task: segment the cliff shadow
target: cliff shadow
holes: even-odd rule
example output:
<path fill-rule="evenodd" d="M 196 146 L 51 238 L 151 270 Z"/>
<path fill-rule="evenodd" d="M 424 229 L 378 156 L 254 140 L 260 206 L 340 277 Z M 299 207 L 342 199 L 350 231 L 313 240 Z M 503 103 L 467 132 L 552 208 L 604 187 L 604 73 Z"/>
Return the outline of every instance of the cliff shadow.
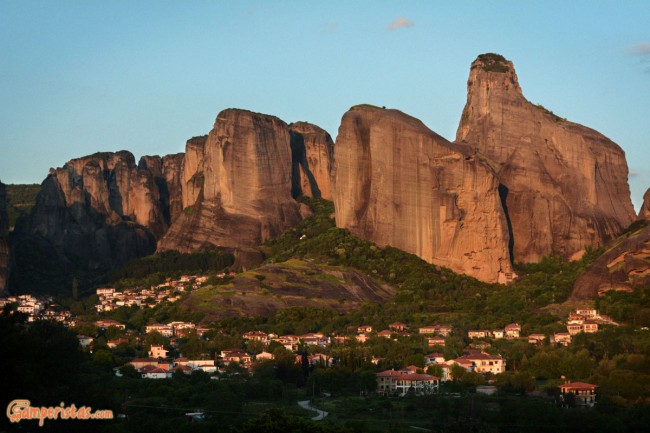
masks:
<path fill-rule="evenodd" d="M 315 178 L 309 167 L 306 155 L 306 149 L 304 141 L 304 136 L 301 134 L 290 130 L 290 142 L 292 158 L 291 178 L 292 190 L 291 192 L 294 199 L 304 194 L 301 183 L 301 169 L 307 178 L 310 186 L 312 196 L 315 198 L 321 198 L 321 192 L 318 186 Z"/>
<path fill-rule="evenodd" d="M 511 263 L 514 263 L 514 236 L 512 224 L 508 210 L 507 197 L 509 193 L 509 189 L 503 184 L 499 183 L 498 190 L 501 203 L 505 213 L 509 237 L 508 244 L 508 250 L 510 257 Z"/>

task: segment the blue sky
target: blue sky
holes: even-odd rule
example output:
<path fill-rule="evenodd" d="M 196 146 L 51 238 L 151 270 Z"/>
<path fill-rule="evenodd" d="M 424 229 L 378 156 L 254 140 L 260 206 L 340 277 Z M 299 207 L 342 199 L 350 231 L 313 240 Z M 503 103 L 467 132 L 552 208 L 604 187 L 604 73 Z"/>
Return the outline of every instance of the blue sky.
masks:
<path fill-rule="evenodd" d="M 514 62 L 525 97 L 568 119 L 596 129 L 618 143 L 627 152 L 633 201 L 638 209 L 644 192 L 650 185 L 650 155 L 646 150 L 650 135 L 650 2 L 646 1 L 352 1 L 254 1 L 0 0 L 0 180 L 6 183 L 42 182 L 51 166 L 62 166 L 67 160 L 99 151 L 131 150 L 135 155 L 181 153 L 188 138 L 208 133 L 219 111 L 233 106 L 278 116 L 288 122 L 306 120 L 325 128 L 335 139 L 342 114 L 353 104 L 370 103 L 399 109 L 420 119 L 433 130 L 453 141 L 466 97 L 466 83 L 470 65 L 479 53 L 497 52 Z"/>

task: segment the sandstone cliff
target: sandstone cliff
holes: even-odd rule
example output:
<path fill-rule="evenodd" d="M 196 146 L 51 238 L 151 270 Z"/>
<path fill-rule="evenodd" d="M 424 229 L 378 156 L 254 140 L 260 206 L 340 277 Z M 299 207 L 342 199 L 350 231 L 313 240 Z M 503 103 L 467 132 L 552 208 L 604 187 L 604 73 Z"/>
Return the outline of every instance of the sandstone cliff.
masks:
<path fill-rule="evenodd" d="M 648 287 L 650 283 L 650 224 L 646 221 L 638 221 L 629 228 L 626 233 L 608 245 L 607 251 L 600 257 L 579 277 L 574 285 L 571 298 L 575 300 L 593 299 L 610 290 L 631 292 L 636 288 Z"/>
<path fill-rule="evenodd" d="M 291 152 L 288 126 L 276 117 L 228 108 L 219 114 L 212 130 L 205 141 L 198 139 L 190 144 L 196 156 L 186 155 L 183 177 L 184 185 L 192 184 L 193 190 L 191 194 L 183 194 L 186 206 L 182 214 L 159 243 L 159 250 L 172 249 L 187 251 L 216 246 L 235 247 L 258 245 L 301 220 L 300 206 L 291 198 Z M 193 204 L 189 201 L 195 194 L 197 198 Z"/>
<path fill-rule="evenodd" d="M 4 291 L 7 285 L 8 279 L 9 251 L 8 245 L 6 237 L 7 236 L 8 224 L 6 193 L 5 186 L 1 181 L 0 184 L 0 294 Z"/>
<path fill-rule="evenodd" d="M 332 200 L 330 178 L 334 144 L 332 139 L 326 131 L 315 125 L 305 122 L 297 122 L 289 125 L 291 139 L 292 161 L 292 196 L 297 197 L 302 195 Z"/>
<path fill-rule="evenodd" d="M 512 63 L 495 54 L 480 55 L 472 64 L 468 84 L 468 96 L 457 133 L 456 142 L 468 145 L 489 161 L 500 178 L 504 203 L 511 227 L 514 244 L 514 260 L 520 262 L 536 262 L 543 256 L 555 253 L 567 258 L 578 257 L 586 246 L 598 247 L 616 236 L 633 221 L 635 217 L 627 181 L 628 170 L 624 153 L 620 147 L 598 132 L 563 119 L 542 107 L 534 105 L 524 98 Z"/>
<path fill-rule="evenodd" d="M 184 160 L 184 153 L 162 156 L 142 156 L 138 164 L 138 168 L 144 170 L 148 171 L 152 174 L 159 193 L 159 206 L 163 216 L 166 225 L 168 226 L 180 216 L 183 208 L 182 175 Z"/>
<path fill-rule="evenodd" d="M 639 212 L 638 219 L 641 220 L 650 220 L 650 189 L 648 189 L 644 195 L 644 198 L 643 203 Z"/>
<path fill-rule="evenodd" d="M 498 191 L 499 182 L 492 169 L 486 164 L 461 150 L 430 130 L 418 120 L 396 110 L 388 110 L 367 106 L 355 106 L 343 116 L 335 146 L 333 176 L 335 186 L 334 198 L 337 226 L 348 229 L 355 235 L 383 246 L 390 245 L 415 254 L 429 262 L 446 266 L 457 272 L 467 274 L 488 282 L 505 282 L 513 277 L 508 249 L 508 230 Z"/>
<path fill-rule="evenodd" d="M 182 188 L 182 209 L 187 208 L 195 204 L 202 190 L 204 182 L 203 163 L 205 144 L 207 140 L 208 136 L 204 136 L 194 137 L 186 142 L 186 149 L 182 171 L 182 176 L 181 180 Z"/>
<path fill-rule="evenodd" d="M 14 246 L 16 250 L 17 273 L 22 286 L 26 286 L 40 279 L 30 275 L 41 271 L 49 277 L 58 269 L 58 286 L 65 284 L 65 275 L 80 270 L 91 270 L 106 271 L 131 259 L 153 253 L 155 249 L 155 236 L 162 234 L 168 228 L 159 206 L 159 195 L 152 172 L 136 168 L 134 156 L 127 151 L 113 153 L 100 153 L 72 160 L 61 168 L 51 169 L 49 176 L 44 180 L 29 217 L 19 221 L 14 232 Z M 36 270 L 34 261 L 42 261 Z M 34 290 L 42 290 L 48 287 L 35 287 Z"/>

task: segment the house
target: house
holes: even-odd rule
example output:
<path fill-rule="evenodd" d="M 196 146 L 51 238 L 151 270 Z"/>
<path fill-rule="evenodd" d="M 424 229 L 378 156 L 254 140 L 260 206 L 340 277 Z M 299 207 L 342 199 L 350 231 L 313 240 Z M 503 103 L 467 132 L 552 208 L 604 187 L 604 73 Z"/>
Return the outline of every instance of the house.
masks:
<path fill-rule="evenodd" d="M 519 338 L 521 330 L 521 326 L 517 323 L 512 323 L 507 325 L 504 329 L 505 333 L 505 337 L 509 339 Z"/>
<path fill-rule="evenodd" d="M 230 349 L 228 350 L 223 350 L 220 355 L 222 360 L 224 364 L 237 363 L 241 364 L 247 367 L 251 364 L 252 360 L 252 356 L 249 354 L 239 349 Z"/>
<path fill-rule="evenodd" d="M 217 368 L 215 364 L 214 360 L 188 360 L 187 366 L 194 370 L 201 370 L 207 373 L 213 373 L 217 371 Z M 250 359 L 248 362 L 250 363 Z"/>
<path fill-rule="evenodd" d="M 464 355 L 449 362 L 462 363 L 458 361 L 470 362 L 473 368 L 467 371 L 474 371 L 480 373 L 488 373 L 497 374 L 505 372 L 506 366 L 506 360 L 499 355 L 494 355 L 481 351 L 469 351 Z"/>
<path fill-rule="evenodd" d="M 590 308 L 579 308 L 575 310 L 575 313 L 583 316 L 588 319 L 592 319 L 597 317 L 598 313 L 596 309 Z"/>
<path fill-rule="evenodd" d="M 260 331 L 251 331 L 247 332 L 242 335 L 243 339 L 251 341 L 256 341 L 261 342 L 267 344 L 269 343 L 270 339 L 267 333 Z"/>
<path fill-rule="evenodd" d="M 599 326 L 598 322 L 591 320 L 586 320 L 582 326 L 582 331 L 586 333 L 594 333 L 598 332 Z"/>
<path fill-rule="evenodd" d="M 542 344 L 546 340 L 546 336 L 543 334 L 530 334 L 528 337 L 528 342 L 531 344 Z"/>
<path fill-rule="evenodd" d="M 126 329 L 126 325 L 117 321 L 108 319 L 103 319 L 105 320 L 99 320 L 95 322 L 95 326 L 96 324 L 99 329 L 107 329 L 111 327 L 111 326 L 115 326 L 116 328 L 125 329 Z"/>
<path fill-rule="evenodd" d="M 368 333 L 372 333 L 373 331 L 373 327 L 369 325 L 364 325 L 357 327 L 357 334 Z"/>
<path fill-rule="evenodd" d="M 378 331 L 377 336 L 382 337 L 389 339 L 390 339 L 392 335 L 394 332 L 390 330 L 383 330 L 379 332 Z"/>
<path fill-rule="evenodd" d="M 292 351 L 297 351 L 300 339 L 294 335 L 284 335 L 272 339 L 272 341 L 276 341 L 283 345 L 287 350 Z"/>
<path fill-rule="evenodd" d="M 321 333 L 311 333 L 305 334 L 299 337 L 300 341 L 307 346 L 315 346 L 315 345 L 323 347 L 327 346 L 330 342 L 330 339 Z"/>
<path fill-rule="evenodd" d="M 436 334 L 437 332 L 437 325 L 427 325 L 429 326 L 420 327 L 418 330 L 419 334 Z"/>
<path fill-rule="evenodd" d="M 112 297 L 115 292 L 115 288 L 99 288 L 95 290 L 98 297 L 102 297 L 103 296 L 108 297 Z"/>
<path fill-rule="evenodd" d="M 567 332 L 568 333 L 555 333 L 553 337 L 553 342 L 557 344 L 560 344 L 564 346 L 568 346 L 571 342 L 571 334 Z"/>
<path fill-rule="evenodd" d="M 408 329 L 408 325 L 404 323 L 400 322 L 394 322 L 388 325 L 388 326 L 390 330 L 395 331 L 402 332 L 407 330 Z"/>
<path fill-rule="evenodd" d="M 581 333 L 583 329 L 581 324 L 571 324 L 567 325 L 567 329 L 568 333 L 572 336 Z"/>
<path fill-rule="evenodd" d="M 270 360 L 274 359 L 274 355 L 271 353 L 264 351 L 255 356 L 255 360 L 257 361 L 266 360 Z"/>
<path fill-rule="evenodd" d="M 441 364 L 445 362 L 445 360 L 444 355 L 440 353 L 435 352 L 425 355 L 425 357 L 426 365 L 437 364 Z"/>
<path fill-rule="evenodd" d="M 158 363 L 158 360 L 153 358 L 136 358 L 129 362 L 128 364 L 132 365 L 136 370 L 139 370 L 143 368 L 148 365 L 157 367 Z"/>
<path fill-rule="evenodd" d="M 440 378 L 428 374 L 404 372 L 404 371 L 387 370 L 376 374 L 377 382 L 377 393 L 380 395 L 393 395 L 404 396 L 408 394 L 413 394 L 417 396 L 432 394 L 438 390 L 439 386 Z"/>
<path fill-rule="evenodd" d="M 485 338 L 490 336 L 490 331 L 484 330 L 470 330 L 466 333 L 469 339 L 481 338 Z"/>
<path fill-rule="evenodd" d="M 505 336 L 505 331 L 500 329 L 495 329 L 497 330 L 492 330 L 491 333 L 494 339 L 503 339 Z"/>
<path fill-rule="evenodd" d="M 175 334 L 172 327 L 168 325 L 158 324 L 154 324 L 152 325 L 147 325 L 146 328 L 146 333 L 157 332 L 166 337 L 171 337 Z"/>
<path fill-rule="evenodd" d="M 454 328 L 450 325 L 437 325 L 437 329 L 436 333 L 444 337 L 446 337 L 450 335 L 453 329 Z"/>
<path fill-rule="evenodd" d="M 567 324 L 577 324 L 581 325 L 583 324 L 585 320 L 585 316 L 578 314 L 573 313 L 568 316 L 568 319 Z"/>
<path fill-rule="evenodd" d="M 172 373 L 177 372 L 181 372 L 188 375 L 192 373 L 193 369 L 187 365 L 177 365 L 171 369 Z"/>
<path fill-rule="evenodd" d="M 568 394 L 573 394 L 576 405 L 581 406 L 593 407 L 596 400 L 596 391 L 597 385 L 580 382 L 567 382 L 559 386 L 563 401 L 566 401 Z"/>
<path fill-rule="evenodd" d="M 334 339 L 334 343 L 339 345 L 343 345 L 348 341 L 350 340 L 350 337 L 344 336 L 335 336 Z"/>
<path fill-rule="evenodd" d="M 440 337 L 436 336 L 434 337 L 428 337 L 427 339 L 428 347 L 439 346 L 445 347 L 445 341 L 444 337 Z"/>
<path fill-rule="evenodd" d="M 356 340 L 361 343 L 365 343 L 370 337 L 368 334 L 364 333 L 363 333 L 355 336 Z"/>
<path fill-rule="evenodd" d="M 161 346 L 155 345 L 151 345 L 147 355 L 151 358 L 166 358 L 167 356 L 168 351 L 164 349 L 164 346 L 160 345 Z"/>
<path fill-rule="evenodd" d="M 141 377 L 147 379 L 166 379 L 171 377 L 171 373 L 161 368 L 156 367 L 151 369 L 145 368 L 141 373 Z"/>

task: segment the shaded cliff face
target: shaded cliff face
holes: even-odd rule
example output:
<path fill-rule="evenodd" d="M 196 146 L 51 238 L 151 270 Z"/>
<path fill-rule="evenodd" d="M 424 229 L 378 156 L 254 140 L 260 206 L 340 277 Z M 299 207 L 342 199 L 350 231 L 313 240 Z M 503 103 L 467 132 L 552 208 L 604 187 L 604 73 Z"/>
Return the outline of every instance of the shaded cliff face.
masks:
<path fill-rule="evenodd" d="M 205 146 L 208 136 L 194 137 L 186 142 L 186 150 L 182 170 L 181 185 L 182 183 L 182 209 L 192 206 L 196 203 L 199 196 L 203 188 L 204 181 L 203 162 Z"/>
<path fill-rule="evenodd" d="M 19 221 L 14 232 L 14 246 L 16 254 L 16 279 L 13 284 L 20 290 L 30 289 L 38 291 L 51 289 L 45 285 L 51 283 L 53 288 L 65 286 L 67 278 L 79 270 L 106 271 L 134 258 L 150 254 L 155 251 L 155 236 L 162 234 L 167 228 L 159 204 L 159 194 L 152 172 L 137 168 L 132 154 L 123 151 L 115 153 L 100 153 L 69 161 L 63 168 L 51 169 L 50 174 L 43 182 L 35 204 L 28 218 Z"/>
<path fill-rule="evenodd" d="M 332 200 L 332 191 L 330 178 L 334 147 L 334 143 L 330 135 L 320 127 L 306 122 L 297 122 L 289 125 L 291 141 L 292 163 L 292 196 L 297 197 L 302 195 L 329 200 Z"/>
<path fill-rule="evenodd" d="M 509 238 L 506 219 L 502 208 L 498 190 L 499 183 L 491 168 L 471 155 L 465 154 L 446 140 L 430 130 L 418 120 L 395 110 L 387 110 L 366 106 L 356 106 L 343 116 L 335 146 L 333 176 L 335 184 L 334 200 L 337 226 L 348 229 L 355 235 L 383 246 L 390 245 L 415 254 L 429 262 L 446 266 L 457 272 L 467 274 L 488 282 L 505 282 L 513 276 L 508 251 Z"/>
<path fill-rule="evenodd" d="M 8 278 L 9 250 L 6 237 L 7 235 L 8 225 L 7 206 L 5 185 L 0 182 L 0 294 L 5 290 L 7 284 Z"/>
<path fill-rule="evenodd" d="M 186 185 L 191 184 L 195 190 L 190 194 L 184 194 L 184 202 L 196 195 L 196 201 L 185 208 L 182 214 L 159 243 L 160 250 L 171 249 L 186 251 L 215 246 L 238 247 L 257 245 L 301 220 L 300 207 L 291 197 L 291 158 L 288 126 L 278 118 L 241 110 L 229 109 L 218 114 L 214 127 L 201 147 L 200 139 L 191 145 L 196 156 L 190 157 L 190 151 L 186 153 L 183 179 Z"/>
<path fill-rule="evenodd" d="M 633 221 L 635 217 L 627 181 L 628 170 L 624 153 L 620 147 L 601 134 L 589 128 L 562 119 L 540 106 L 533 105 L 524 98 L 512 63 L 497 55 L 481 55 L 472 65 L 468 85 L 468 96 L 457 133 L 456 141 L 475 149 L 490 162 L 500 178 L 505 207 L 511 223 L 514 245 L 514 260 L 520 262 L 536 262 L 543 256 L 555 253 L 567 258 L 578 257 L 586 246 L 598 247 L 616 236 Z"/>
<path fill-rule="evenodd" d="M 607 251 L 592 264 L 577 280 L 573 288 L 571 299 L 578 300 L 593 299 L 610 290 L 631 292 L 636 288 L 648 287 L 650 283 L 650 224 L 646 221 L 639 221 L 630 227 L 626 233 L 609 244 Z"/>
<path fill-rule="evenodd" d="M 182 169 L 184 161 L 184 153 L 162 156 L 142 156 L 138 164 L 138 168 L 142 170 L 148 171 L 152 174 L 159 193 L 159 207 L 162 213 L 166 225 L 168 226 L 179 217 L 183 209 L 182 186 Z"/>
<path fill-rule="evenodd" d="M 650 220 L 650 189 L 648 189 L 644 195 L 644 198 L 643 203 L 639 212 L 637 219 L 642 220 Z"/>

